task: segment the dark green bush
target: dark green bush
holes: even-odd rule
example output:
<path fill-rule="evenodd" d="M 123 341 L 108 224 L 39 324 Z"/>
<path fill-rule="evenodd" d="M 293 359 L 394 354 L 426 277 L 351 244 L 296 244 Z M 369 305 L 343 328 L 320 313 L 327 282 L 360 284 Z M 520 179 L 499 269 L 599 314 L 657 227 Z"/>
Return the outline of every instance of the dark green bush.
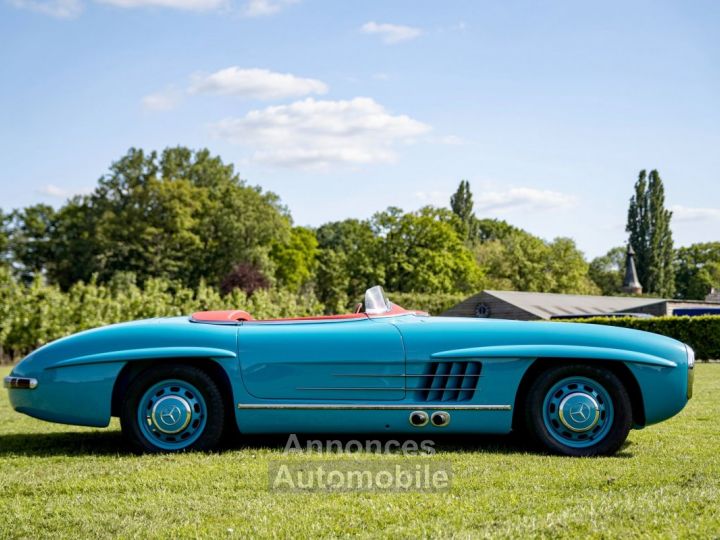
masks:
<path fill-rule="evenodd" d="M 713 360 L 720 359 L 720 316 L 707 315 L 694 317 L 682 316 L 674 316 L 647 318 L 624 317 L 620 318 L 605 317 L 586 319 L 577 319 L 570 322 L 589 323 L 623 327 L 646 331 L 667 336 L 683 342 L 689 345 L 695 350 L 697 359 L 702 360 Z"/>

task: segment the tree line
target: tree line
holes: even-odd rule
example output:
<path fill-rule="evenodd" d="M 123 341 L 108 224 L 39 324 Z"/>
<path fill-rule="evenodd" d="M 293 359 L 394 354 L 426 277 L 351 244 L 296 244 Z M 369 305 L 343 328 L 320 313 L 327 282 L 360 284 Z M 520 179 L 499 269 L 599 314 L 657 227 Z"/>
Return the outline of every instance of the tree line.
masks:
<path fill-rule="evenodd" d="M 474 212 L 470 184 L 462 180 L 447 209 L 429 206 L 410 213 L 393 206 L 366 219 L 347 219 L 312 228 L 297 226 L 278 195 L 247 184 L 232 167 L 207 151 L 176 147 L 160 153 L 131 149 L 110 167 L 91 194 L 74 196 L 58 209 L 42 203 L 0 215 L 0 264 L 6 268 L 8 278 L 21 286 L 48 285 L 65 294 L 79 284 L 106 286 L 127 280 L 140 289 L 158 279 L 179 290 L 213 289 L 223 296 L 241 292 L 243 302 L 258 294 L 289 294 L 318 311 L 341 312 L 359 300 L 367 286 L 380 283 L 391 292 L 433 295 L 465 295 L 483 289 L 496 289 L 589 294 L 617 294 L 621 290 L 625 247 L 619 247 L 588 263 L 571 238 L 562 237 L 547 241 L 502 220 L 477 217 Z M 648 294 L 702 299 L 712 286 L 720 286 L 720 243 L 699 244 L 674 250 L 670 228 L 671 213 L 665 209 L 662 182 L 656 170 L 639 176 L 628 210 L 628 235 L 637 255 L 639 277 Z"/>

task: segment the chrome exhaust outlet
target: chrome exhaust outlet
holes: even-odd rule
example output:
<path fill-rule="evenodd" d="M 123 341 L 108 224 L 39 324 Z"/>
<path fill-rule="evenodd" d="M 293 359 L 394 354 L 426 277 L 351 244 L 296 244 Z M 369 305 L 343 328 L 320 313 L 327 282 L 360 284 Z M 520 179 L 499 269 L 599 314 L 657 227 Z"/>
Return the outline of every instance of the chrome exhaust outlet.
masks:
<path fill-rule="evenodd" d="M 424 411 L 412 411 L 409 416 L 409 422 L 412 426 L 417 427 L 423 427 L 427 425 L 429 421 L 429 415 Z"/>
<path fill-rule="evenodd" d="M 447 426 L 450 422 L 450 413 L 443 411 L 435 411 L 431 416 L 431 422 L 433 426 L 438 427 L 443 427 Z"/>

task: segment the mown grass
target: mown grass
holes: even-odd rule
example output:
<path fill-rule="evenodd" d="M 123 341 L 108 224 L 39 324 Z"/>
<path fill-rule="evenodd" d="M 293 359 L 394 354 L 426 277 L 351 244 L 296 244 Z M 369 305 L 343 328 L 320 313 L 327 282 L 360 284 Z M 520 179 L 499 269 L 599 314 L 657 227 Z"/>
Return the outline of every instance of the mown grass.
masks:
<path fill-rule="evenodd" d="M 179 537 L 245 538 L 249 536 L 272 537 L 512 537 L 581 538 L 632 537 L 720 537 L 720 365 L 698 365 L 694 398 L 680 415 L 662 424 L 631 433 L 628 445 L 613 458 L 573 459 L 530 453 L 507 438 L 457 438 L 438 441 L 436 456 L 403 459 L 451 461 L 455 478 L 450 493 L 349 493 L 337 494 L 268 492 L 267 462 L 282 458 L 285 437 L 245 440 L 221 452 L 210 454 L 135 456 L 126 452 L 116 422 L 106 431 L 47 424 L 12 412 L 4 391 L 0 397 L 0 538 Z M 298 460 L 354 459 L 348 456 L 294 456 Z M 365 456 L 361 459 L 398 460 L 398 456 Z"/>

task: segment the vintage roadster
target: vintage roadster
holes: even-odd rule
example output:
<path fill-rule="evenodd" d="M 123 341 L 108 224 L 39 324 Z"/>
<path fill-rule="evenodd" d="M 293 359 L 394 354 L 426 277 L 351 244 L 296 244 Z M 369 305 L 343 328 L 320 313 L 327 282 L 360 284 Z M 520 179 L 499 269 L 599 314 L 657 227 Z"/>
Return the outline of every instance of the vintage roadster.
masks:
<path fill-rule="evenodd" d="M 402 433 L 428 437 L 441 432 L 504 434 L 516 430 L 551 452 L 575 456 L 610 455 L 622 446 L 630 429 L 651 425 L 679 413 L 692 394 L 694 354 L 691 348 L 675 340 L 645 332 L 597 325 L 432 317 L 403 309 L 389 302 L 380 287 L 372 287 L 352 314 L 294 319 L 254 320 L 246 311 L 199 312 L 189 317 L 161 318 L 118 324 L 78 333 L 43 346 L 22 360 L 4 380 L 13 409 L 42 420 L 88 426 L 107 426 L 116 415 L 129 442 L 137 451 L 164 452 L 214 448 L 230 427 L 244 433 Z"/>

